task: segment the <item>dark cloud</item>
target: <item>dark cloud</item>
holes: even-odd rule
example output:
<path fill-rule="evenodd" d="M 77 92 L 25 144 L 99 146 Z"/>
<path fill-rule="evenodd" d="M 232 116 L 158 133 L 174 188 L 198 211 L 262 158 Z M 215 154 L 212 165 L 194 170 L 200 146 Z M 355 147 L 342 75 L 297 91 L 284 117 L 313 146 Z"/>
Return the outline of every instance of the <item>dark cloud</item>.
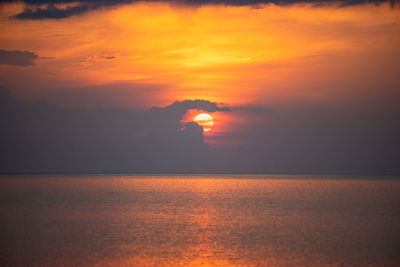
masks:
<path fill-rule="evenodd" d="M 236 106 L 232 107 L 232 110 L 236 111 L 252 113 L 266 113 L 274 111 L 270 108 L 258 107 L 260 106 L 245 105 L 247 106 Z"/>
<path fill-rule="evenodd" d="M 144 111 L 110 108 L 65 108 L 45 102 L 29 103 L 13 98 L 7 90 L 0 87 L 0 172 L 102 172 L 169 173 L 196 172 L 209 173 L 218 172 L 241 173 L 400 173 L 400 126 L 398 122 L 399 106 L 383 109 L 390 102 L 382 102 L 376 109 L 369 106 L 364 110 L 351 110 L 345 107 L 314 106 L 305 108 L 274 108 L 272 113 L 270 109 L 251 107 L 235 107 L 229 108 L 204 100 L 192 100 L 178 101 L 164 107 L 155 107 Z M 215 143 L 208 145 L 204 140 L 202 128 L 193 121 L 184 125 L 181 121 L 187 111 L 193 109 L 211 112 L 230 112 L 232 119 L 228 124 L 236 124 L 243 120 L 246 124 L 235 130 L 215 136 L 222 144 Z"/>
<path fill-rule="evenodd" d="M 181 120 L 184 114 L 191 109 L 201 109 L 209 112 L 220 111 L 229 111 L 224 107 L 220 107 L 215 103 L 203 100 L 188 100 L 180 102 L 175 102 L 169 106 L 153 108 L 146 111 L 139 111 L 105 108 L 77 109 L 65 108 L 45 102 L 29 103 L 14 99 L 5 88 L 0 88 L 0 123 L 2 127 L 0 134 L 0 172 L 43 171 L 121 171 L 148 172 L 169 172 L 178 171 L 185 172 L 200 171 L 202 167 L 201 162 L 207 159 L 208 147 L 204 142 L 202 128 L 195 123 L 189 123 L 182 126 Z"/>
<path fill-rule="evenodd" d="M 138 0 L 119 0 L 115 1 L 95 0 L 78 1 L 74 0 L 41 0 L 37 1 L 29 0 L 24 1 L 28 6 L 22 12 L 14 16 L 14 18 L 21 19 L 60 19 L 70 17 L 70 16 L 82 14 L 86 12 L 104 7 L 108 7 L 118 5 L 139 2 Z M 169 2 L 184 5 L 198 6 L 208 4 L 220 4 L 230 6 L 243 6 L 247 5 L 257 7 L 259 8 L 261 4 L 268 4 L 287 5 L 299 3 L 309 3 L 319 5 L 333 3 L 339 3 L 343 6 L 371 3 L 378 4 L 386 2 L 390 2 L 392 8 L 399 0 L 345 0 L 341 1 L 331 0 L 321 0 L 317 1 L 313 0 L 154 0 L 154 2 Z M 62 8 L 55 5 L 60 4 L 68 4 L 73 3 L 74 5 Z M 13 2 L 12 1 L 1 1 L 4 2 Z"/>
<path fill-rule="evenodd" d="M 264 113 L 265 121 L 252 124 L 248 124 L 245 129 L 223 135 L 223 140 L 232 140 L 231 144 L 223 148 L 217 148 L 213 156 L 212 162 L 216 162 L 220 168 L 228 169 L 232 172 L 281 173 L 400 173 L 400 138 L 400 126 L 396 121 L 400 111 L 398 107 L 387 111 L 375 110 L 369 106 L 362 110 L 353 110 L 336 104 L 336 108 L 315 105 L 310 108 L 300 108 L 290 109 L 283 107 L 271 113 Z"/>
<path fill-rule="evenodd" d="M 205 100 L 185 100 L 183 101 L 177 101 L 170 105 L 164 108 L 160 108 L 156 107 L 152 108 L 152 111 L 158 111 L 161 109 L 166 110 L 170 112 L 183 115 L 187 110 L 192 109 L 196 109 L 203 110 L 208 112 L 225 111 L 230 111 L 230 108 L 226 106 L 220 105 L 216 103 Z"/>
<path fill-rule="evenodd" d="M 29 66 L 34 65 L 33 59 L 34 60 L 39 59 L 38 55 L 32 52 L 28 51 L 24 51 L 14 50 L 15 51 L 4 50 L 0 49 L 0 64 L 11 65 L 25 66 Z"/>
<path fill-rule="evenodd" d="M 143 84 L 130 82 L 128 83 L 115 83 L 98 85 L 67 88 L 59 88 L 56 90 L 49 90 L 45 92 L 42 92 L 42 97 L 53 103 L 56 103 L 62 106 L 77 108 L 84 107 L 94 108 L 97 107 L 111 108 L 115 107 L 126 108 L 144 108 L 145 103 L 157 101 L 155 97 L 165 88 L 165 85 L 159 84 Z"/>
<path fill-rule="evenodd" d="M 35 8 L 37 9 L 28 8 L 24 9 L 20 14 L 15 15 L 15 18 L 20 19 L 45 19 L 43 18 L 50 19 L 60 19 L 69 17 L 74 15 L 78 15 L 86 12 L 90 10 L 91 6 L 86 4 L 82 4 L 75 6 L 64 8 L 58 8 L 51 4 L 43 8 Z"/>

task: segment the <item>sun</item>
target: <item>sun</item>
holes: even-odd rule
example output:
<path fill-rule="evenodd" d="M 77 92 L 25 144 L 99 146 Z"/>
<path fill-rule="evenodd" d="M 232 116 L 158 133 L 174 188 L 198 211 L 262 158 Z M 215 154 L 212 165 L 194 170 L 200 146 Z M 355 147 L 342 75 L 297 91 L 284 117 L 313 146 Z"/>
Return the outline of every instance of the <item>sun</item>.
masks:
<path fill-rule="evenodd" d="M 214 122 L 212 116 L 206 113 L 200 113 L 194 118 L 194 122 L 195 122 L 202 127 L 204 132 L 207 132 L 211 130 L 214 125 Z"/>

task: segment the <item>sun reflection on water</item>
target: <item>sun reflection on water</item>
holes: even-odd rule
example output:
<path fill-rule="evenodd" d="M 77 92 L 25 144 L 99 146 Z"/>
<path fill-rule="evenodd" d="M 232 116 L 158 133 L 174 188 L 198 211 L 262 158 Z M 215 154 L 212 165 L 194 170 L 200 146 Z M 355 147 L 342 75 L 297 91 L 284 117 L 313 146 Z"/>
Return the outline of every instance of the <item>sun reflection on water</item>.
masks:
<path fill-rule="evenodd" d="M 275 266 L 346 265 L 396 265 L 400 260 L 394 245 L 400 233 L 398 214 L 400 181 L 355 180 L 283 179 L 278 176 L 252 177 L 244 176 L 160 177 L 139 176 L 127 177 L 92 177 L 36 177 L 0 179 L 0 210 L 2 215 L 3 239 L 7 244 L 3 261 L 13 266 Z"/>

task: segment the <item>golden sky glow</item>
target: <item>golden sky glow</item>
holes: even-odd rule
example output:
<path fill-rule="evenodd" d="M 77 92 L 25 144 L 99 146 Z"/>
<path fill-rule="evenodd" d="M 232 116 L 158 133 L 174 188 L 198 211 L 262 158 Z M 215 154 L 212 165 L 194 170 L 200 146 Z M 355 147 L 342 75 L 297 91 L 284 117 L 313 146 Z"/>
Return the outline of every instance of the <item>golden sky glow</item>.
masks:
<path fill-rule="evenodd" d="M 2 83 L 20 97 L 36 99 L 43 97 L 62 104 L 74 105 L 62 97 L 57 97 L 57 91 L 85 91 L 89 94 L 101 94 L 108 90 L 113 90 L 112 106 L 144 107 L 167 104 L 173 101 L 197 98 L 232 104 L 274 105 L 280 103 L 350 98 L 369 88 L 374 81 L 385 82 L 385 89 L 392 90 L 398 83 L 398 64 L 395 59 L 400 57 L 400 37 L 399 8 L 390 8 L 389 4 L 352 6 L 339 8 L 335 5 L 316 7 L 305 5 L 278 6 L 268 5 L 261 8 L 220 6 L 216 5 L 196 7 L 175 6 L 164 3 L 139 3 L 108 9 L 102 9 L 82 15 L 60 20 L 23 21 L 7 18 L 23 8 L 20 4 L 3 5 L 0 23 L 2 31 L 0 39 L 1 49 L 32 51 L 43 57 L 32 67 L 0 66 L 0 76 Z"/>

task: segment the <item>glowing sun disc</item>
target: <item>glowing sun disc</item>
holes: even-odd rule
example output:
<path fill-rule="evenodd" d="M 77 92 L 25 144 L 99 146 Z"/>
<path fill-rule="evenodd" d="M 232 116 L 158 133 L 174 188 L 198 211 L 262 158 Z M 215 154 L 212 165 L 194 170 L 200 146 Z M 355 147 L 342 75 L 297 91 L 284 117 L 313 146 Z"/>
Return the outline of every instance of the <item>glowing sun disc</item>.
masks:
<path fill-rule="evenodd" d="M 207 132 L 211 130 L 214 125 L 214 122 L 212 116 L 206 113 L 200 113 L 202 114 L 198 114 L 194 119 L 194 123 L 195 122 L 202 127 L 204 132 Z"/>

